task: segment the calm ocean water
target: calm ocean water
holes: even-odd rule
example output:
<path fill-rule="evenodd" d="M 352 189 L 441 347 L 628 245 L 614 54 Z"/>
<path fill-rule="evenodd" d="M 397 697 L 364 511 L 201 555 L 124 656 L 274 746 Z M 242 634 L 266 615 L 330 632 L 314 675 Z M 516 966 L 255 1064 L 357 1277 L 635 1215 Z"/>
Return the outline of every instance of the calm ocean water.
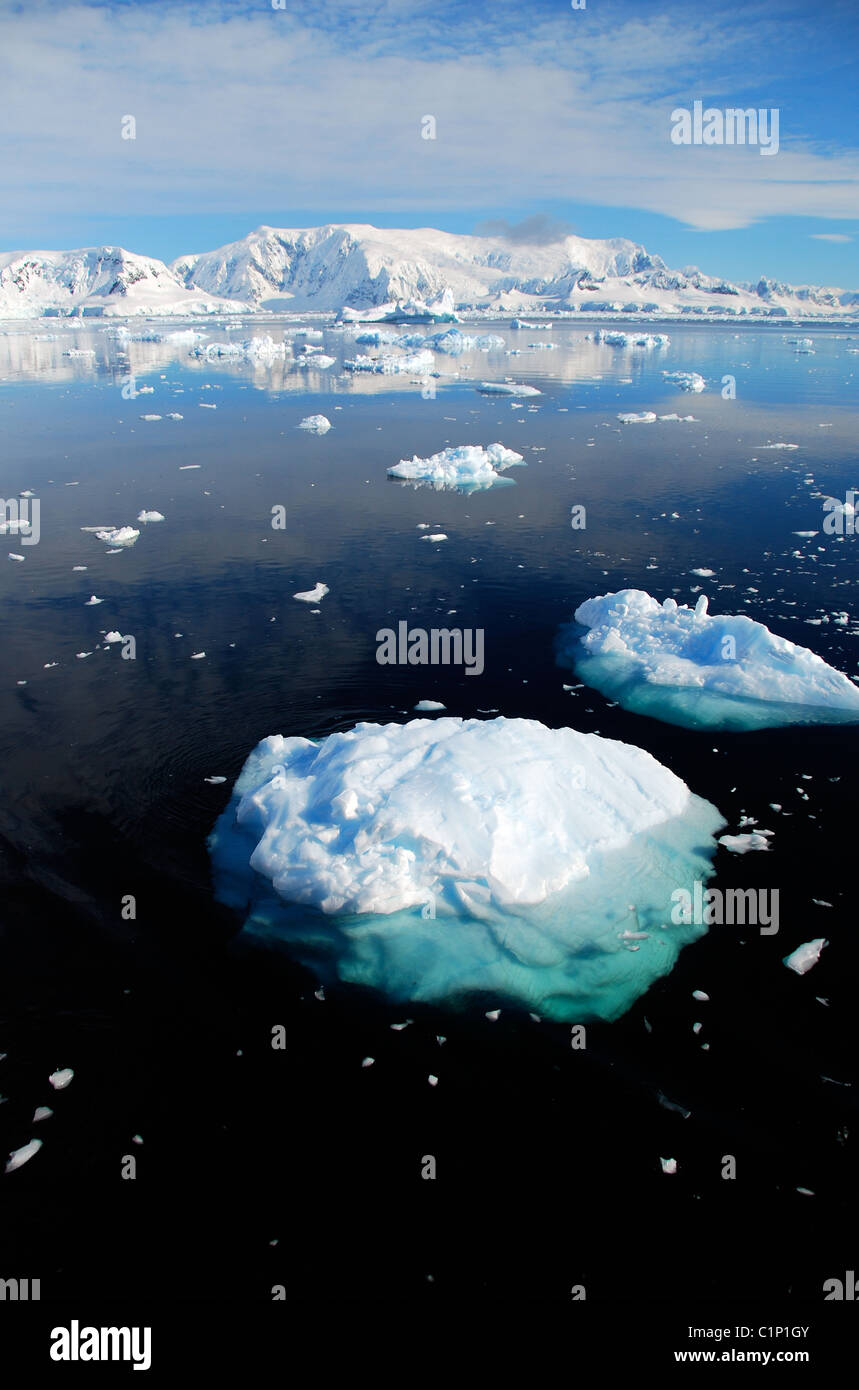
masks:
<path fill-rule="evenodd" d="M 98 324 L 40 324 L 0 335 L 0 497 L 31 491 L 40 502 L 40 543 L 0 536 L 0 1053 L 0 1136 L 5 1153 L 39 1137 L 44 1148 L 2 1184 L 4 1266 L 42 1278 L 43 1290 L 190 1298 L 271 1299 L 271 1289 L 339 1297 L 565 1297 L 581 1283 L 592 1300 L 666 1299 L 695 1288 L 702 1297 L 817 1297 L 823 1280 L 851 1267 L 856 1101 L 853 982 L 858 962 L 851 908 L 853 778 L 859 739 L 845 726 L 714 735 L 674 727 L 616 709 L 555 663 L 556 632 L 586 597 L 631 586 L 688 603 L 706 591 L 712 612 L 744 612 L 855 676 L 859 628 L 851 610 L 859 539 L 824 535 L 822 501 L 857 484 L 857 339 L 835 330 L 672 325 L 666 350 L 618 349 L 587 341 L 581 323 L 536 334 L 497 326 L 506 348 L 437 360 L 438 379 L 342 374 L 352 336 L 324 331 L 333 367 L 195 360 L 174 343 L 122 342 Z M 780 933 L 717 926 L 617 1023 L 590 1026 L 584 1053 L 570 1048 L 570 1030 L 483 1002 L 456 1010 L 398 1007 L 354 989 L 326 989 L 281 951 L 250 942 L 212 897 L 206 839 L 250 750 L 267 733 L 321 736 L 363 720 L 404 720 L 422 697 L 465 717 L 493 711 L 616 737 L 647 749 L 720 809 L 734 832 L 745 815 L 776 832 L 769 854 L 718 855 L 716 886 L 780 889 Z M 525 454 L 509 485 L 469 495 L 403 486 L 385 477 L 390 464 L 452 445 L 498 441 Z M 485 630 L 485 673 L 378 666 L 375 633 L 399 622 Z M 83 527 L 131 524 L 143 508 L 166 516 L 117 555 Z M 781 957 L 817 935 L 830 942 L 812 975 L 796 977 Z M 507 376 L 542 391 L 515 407 L 474 387 Z M 686 395 L 664 381 L 663 370 L 700 371 L 709 389 Z M 652 410 L 697 420 L 621 426 L 618 412 Z M 331 589 L 317 613 L 291 596 L 320 581 Z M 207 333 L 217 340 L 285 331 L 282 323 Z M 109 629 L 135 637 L 136 660 L 102 640 Z M 319 411 L 333 426 L 318 438 L 296 427 Z M 65 1066 L 76 1073 L 68 1089 L 53 1092 L 47 1076 Z M 436 1156 L 438 1180 L 421 1180 L 422 1157 Z M 571 528 L 572 506 L 585 505 L 587 529 Z M 121 1179 L 126 1154 L 137 1158 L 137 1180 Z M 737 1180 L 721 1178 L 725 1155 L 736 1157 Z M 275 1025 L 286 1028 L 286 1050 L 270 1047 Z M 673 1179 L 661 1173 L 660 1156 L 678 1159 Z M 272 508 L 284 507 L 285 530 L 272 529 Z M 449 539 L 423 542 L 425 523 Z M 788 341 L 810 334 L 813 355 Z"/>

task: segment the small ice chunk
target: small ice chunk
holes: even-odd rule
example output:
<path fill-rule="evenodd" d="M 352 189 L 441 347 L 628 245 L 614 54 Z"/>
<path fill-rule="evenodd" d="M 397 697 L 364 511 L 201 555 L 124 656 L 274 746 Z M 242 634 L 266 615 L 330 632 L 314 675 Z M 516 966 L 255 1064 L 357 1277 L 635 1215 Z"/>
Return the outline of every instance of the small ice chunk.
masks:
<path fill-rule="evenodd" d="M 33 1117 L 33 1123 L 41 1122 L 43 1120 L 52 1117 L 54 1112 L 50 1107 L 44 1106 L 40 1106 L 35 1109 Z"/>
<path fill-rule="evenodd" d="M 700 1002 L 709 1002 L 709 995 L 704 991 L 696 989 L 693 993 L 693 998 Z"/>
<path fill-rule="evenodd" d="M 442 703 L 428 699 L 422 699 L 413 707 L 416 712 L 424 712 L 444 710 L 447 707 Z"/>
<path fill-rule="evenodd" d="M 138 516 L 136 521 L 146 524 L 164 521 L 165 519 L 163 514 L 156 510 L 148 511 L 143 509 Z"/>
<path fill-rule="evenodd" d="M 734 836 L 724 835 L 719 837 L 719 843 L 732 853 L 743 854 L 754 851 L 765 851 L 770 848 L 768 834 L 761 832 L 751 832 Z"/>
<path fill-rule="evenodd" d="M 297 427 L 303 430 L 319 434 L 327 432 L 331 427 L 331 422 L 323 415 L 317 414 L 303 418 Z"/>
<path fill-rule="evenodd" d="M 526 385 L 507 382 L 481 382 L 476 389 L 480 392 L 486 394 L 495 394 L 509 396 L 517 396 L 530 397 L 542 395 L 539 389 Z"/>
<path fill-rule="evenodd" d="M 70 1068 L 64 1068 L 53 1073 L 48 1077 L 49 1082 L 54 1089 L 59 1090 L 65 1089 L 70 1083 L 74 1076 L 74 1071 Z"/>
<path fill-rule="evenodd" d="M 620 422 L 625 424 L 634 423 L 649 423 L 657 421 L 656 412 L 647 411 L 636 413 L 620 413 L 617 417 Z"/>
<path fill-rule="evenodd" d="M 320 602 L 330 591 L 328 586 L 318 581 L 312 590 L 298 592 L 293 595 L 293 598 L 303 602 L 314 603 Z"/>
<path fill-rule="evenodd" d="M 784 958 L 783 963 L 797 974 L 804 975 L 818 962 L 822 949 L 829 943 L 823 938 L 817 938 L 801 945 L 789 955 Z"/>
<path fill-rule="evenodd" d="M 92 595 L 88 601 L 87 600 L 84 606 L 94 606 L 100 604 L 104 602 L 104 600 L 94 595 Z"/>
<path fill-rule="evenodd" d="M 423 541 L 436 542 L 441 542 L 448 539 L 447 533 L 437 532 L 419 538 Z"/>
<path fill-rule="evenodd" d="M 203 651 L 192 653 L 190 659 L 197 660 L 205 658 L 206 654 L 204 649 Z"/>
<path fill-rule="evenodd" d="M 131 547 L 140 536 L 140 531 L 128 526 L 95 532 L 96 538 L 112 546 L 123 547 Z"/>
<path fill-rule="evenodd" d="M 207 783 L 215 785 L 224 783 L 227 780 L 225 776 L 216 775 L 214 776 L 207 777 L 203 780 Z"/>
<path fill-rule="evenodd" d="M 672 1175 L 676 1173 L 678 1165 L 676 1159 L 672 1158 L 660 1158 L 660 1161 L 663 1173 Z"/>
<path fill-rule="evenodd" d="M 42 1146 L 42 1141 L 38 1139 L 32 1139 L 29 1143 L 10 1153 L 8 1161 L 4 1167 L 7 1174 L 23 1166 L 37 1153 Z"/>
<path fill-rule="evenodd" d="M 123 635 L 117 631 L 113 630 L 105 634 L 105 644 L 113 644 L 124 641 Z"/>
<path fill-rule="evenodd" d="M 162 419 L 162 416 L 159 414 L 142 414 L 139 418 L 144 421 L 150 422 L 154 421 L 158 421 Z"/>

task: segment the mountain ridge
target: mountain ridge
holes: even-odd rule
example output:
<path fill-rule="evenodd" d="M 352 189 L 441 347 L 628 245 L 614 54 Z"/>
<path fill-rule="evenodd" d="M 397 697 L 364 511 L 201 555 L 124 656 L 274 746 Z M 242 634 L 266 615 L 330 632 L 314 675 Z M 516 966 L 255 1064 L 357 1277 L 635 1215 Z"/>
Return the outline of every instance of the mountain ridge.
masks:
<path fill-rule="evenodd" d="M 449 233 L 432 228 L 382 229 L 363 223 L 330 223 L 308 228 L 262 227 L 217 249 L 180 256 L 169 264 L 114 246 L 0 253 L 0 317 L 242 314 L 281 311 L 389 317 L 404 305 L 409 313 L 433 300 L 452 302 L 463 314 L 572 313 L 669 318 L 702 314 L 713 316 L 851 320 L 859 311 L 859 294 L 837 288 L 788 284 L 763 276 L 757 282 L 734 282 L 690 268 L 674 271 L 662 258 L 627 238 L 592 239 L 569 235 L 541 243 L 516 242 L 504 237 Z"/>

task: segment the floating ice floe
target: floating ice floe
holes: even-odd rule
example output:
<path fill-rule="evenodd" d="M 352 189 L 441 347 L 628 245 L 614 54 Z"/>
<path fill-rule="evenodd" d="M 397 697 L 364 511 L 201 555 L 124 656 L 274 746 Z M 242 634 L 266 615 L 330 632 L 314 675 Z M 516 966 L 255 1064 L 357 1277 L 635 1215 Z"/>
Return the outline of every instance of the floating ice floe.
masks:
<path fill-rule="evenodd" d="M 673 1158 L 664 1158 L 660 1157 L 660 1162 L 663 1173 L 670 1175 L 676 1174 L 678 1165 L 677 1164 L 677 1160 Z"/>
<path fill-rule="evenodd" d="M 637 413 L 622 413 L 618 414 L 617 418 L 620 422 L 625 424 L 640 423 L 651 423 L 657 421 L 657 415 L 651 411 L 646 411 Z"/>
<path fill-rule="evenodd" d="M 804 975 L 818 962 L 822 949 L 829 944 L 825 938 L 817 938 L 799 946 L 796 950 L 783 959 L 783 963 L 796 974 Z"/>
<path fill-rule="evenodd" d="M 524 456 L 498 443 L 487 446 L 467 445 L 449 447 L 427 458 L 414 457 L 410 460 L 403 460 L 387 469 L 388 476 L 407 481 L 428 483 L 441 487 L 451 487 L 466 490 L 476 490 L 512 480 L 501 478 L 500 474 L 509 467 L 524 464 Z"/>
<path fill-rule="evenodd" d="M 755 851 L 767 851 L 771 848 L 769 841 L 774 833 L 770 831 L 756 831 L 735 835 L 723 835 L 719 837 L 719 843 L 732 853 L 744 854 Z"/>
<path fill-rule="evenodd" d="M 703 924 L 672 924 L 667 911 L 673 890 L 710 876 L 721 815 L 644 750 L 567 728 L 553 729 L 526 719 L 465 720 L 446 716 L 385 725 L 365 723 L 320 740 L 275 736 L 264 739 L 250 755 L 210 839 L 217 897 L 247 915 L 246 930 L 282 943 L 324 977 L 370 986 L 401 1002 L 466 1000 L 471 996 L 514 1002 L 554 1019 L 616 1018 L 659 977 L 670 970 L 682 946 L 706 932 Z"/>
<path fill-rule="evenodd" d="M 99 531 L 95 533 L 97 539 L 110 545 L 124 548 L 132 546 L 140 536 L 140 531 L 128 526 L 117 528 L 112 528 Z"/>
<path fill-rule="evenodd" d="M 105 644 L 112 645 L 118 643 L 123 642 L 125 639 L 121 633 L 115 630 L 113 630 L 106 633 L 104 638 Z"/>
<path fill-rule="evenodd" d="M 147 524 L 165 521 L 165 516 L 156 510 L 150 511 L 142 510 L 136 520 L 141 523 Z"/>
<path fill-rule="evenodd" d="M 163 417 L 159 414 L 143 414 L 138 417 L 143 421 L 149 422 L 160 421 Z"/>
<path fill-rule="evenodd" d="M 191 355 L 211 362 L 218 358 L 227 358 L 240 361 L 271 361 L 285 356 L 287 349 L 286 343 L 282 341 L 278 342 L 267 335 L 239 342 L 210 342 L 204 346 L 195 346 L 191 351 Z"/>
<path fill-rule="evenodd" d="M 433 354 L 428 349 L 401 355 L 386 354 L 378 358 L 374 358 L 364 355 L 344 361 L 344 369 L 351 372 L 366 372 L 380 374 L 414 374 L 430 370 L 434 364 Z"/>
<path fill-rule="evenodd" d="M 71 1082 L 74 1077 L 74 1071 L 70 1068 L 63 1068 L 51 1074 L 48 1079 L 50 1084 L 54 1089 L 59 1090 L 65 1089 Z"/>
<path fill-rule="evenodd" d="M 799 724 L 859 722 L 859 689 L 812 651 L 780 637 L 745 615 L 709 616 L 707 598 L 701 594 L 694 609 L 667 598 L 661 605 L 644 591 L 629 589 L 588 600 L 575 611 L 575 623 L 561 630 L 559 664 L 573 666 L 579 678 L 628 709 L 687 727 L 744 730 Z"/>
<path fill-rule="evenodd" d="M 626 347 L 662 348 L 670 345 L 670 337 L 665 334 L 654 335 L 642 333 L 630 333 L 620 330 L 608 330 L 596 329 L 593 334 L 587 334 L 585 339 L 611 346 Z"/>
<path fill-rule="evenodd" d="M 483 394 L 495 394 L 509 396 L 519 396 L 528 397 L 537 396 L 542 394 L 539 389 L 526 385 L 508 382 L 481 382 L 476 389 Z"/>
<path fill-rule="evenodd" d="M 23 1166 L 37 1153 L 42 1146 L 43 1140 L 33 1139 L 19 1149 L 11 1151 L 4 1170 L 8 1174 Z"/>
<path fill-rule="evenodd" d="M 319 602 L 330 592 L 329 587 L 318 581 L 312 590 L 302 591 L 294 594 L 293 598 L 303 602 L 314 603 Z"/>
<path fill-rule="evenodd" d="M 87 600 L 84 606 L 95 606 L 100 604 L 104 602 L 104 600 L 94 595 L 92 595 L 89 600 Z"/>
<path fill-rule="evenodd" d="M 22 562 L 25 561 L 26 557 L 22 555 L 18 554 L 14 552 L 9 552 L 8 557 L 10 561 Z"/>
<path fill-rule="evenodd" d="M 297 365 L 301 367 L 309 367 L 319 369 L 329 369 L 335 362 L 337 358 L 321 353 L 306 354 L 301 356 L 297 359 Z"/>
<path fill-rule="evenodd" d="M 443 710 L 447 707 L 442 703 L 427 699 L 422 699 L 413 707 L 416 712 L 430 712 Z"/>
<path fill-rule="evenodd" d="M 331 423 L 324 415 L 319 414 L 306 417 L 299 423 L 298 428 L 318 434 L 322 434 L 328 431 L 331 427 Z"/>
<path fill-rule="evenodd" d="M 687 392 L 700 393 L 705 389 L 705 380 L 701 375 L 695 372 L 677 371 L 663 371 L 663 378 L 668 382 Z"/>

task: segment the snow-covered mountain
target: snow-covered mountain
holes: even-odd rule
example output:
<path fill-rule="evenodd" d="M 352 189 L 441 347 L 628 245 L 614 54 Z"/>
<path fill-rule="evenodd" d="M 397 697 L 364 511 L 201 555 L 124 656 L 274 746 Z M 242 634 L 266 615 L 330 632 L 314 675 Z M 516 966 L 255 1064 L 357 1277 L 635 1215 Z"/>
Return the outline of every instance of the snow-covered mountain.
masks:
<path fill-rule="evenodd" d="M 734 283 L 691 269 L 675 271 L 640 245 L 623 238 L 600 240 L 569 236 L 544 244 L 521 244 L 503 237 L 451 234 L 432 229 L 380 229 L 361 223 L 298 229 L 260 228 L 241 240 L 210 252 L 182 257 L 168 266 L 157 260 L 106 247 L 64 252 L 23 252 L 0 254 L 0 317 L 28 317 L 49 314 L 111 315 L 264 312 L 268 310 L 346 314 L 348 318 L 406 318 L 427 304 L 452 305 L 467 313 L 573 312 L 664 317 L 684 315 L 845 320 L 859 316 L 857 293 L 811 286 L 796 287 L 764 278 L 756 283 Z"/>
<path fill-rule="evenodd" d="M 24 317 L 73 314 L 126 316 L 153 314 L 163 315 L 247 311 L 245 304 L 231 305 L 189 286 L 160 260 L 136 255 L 121 248 L 103 247 L 69 251 L 41 251 L 0 253 L 0 317 Z"/>

